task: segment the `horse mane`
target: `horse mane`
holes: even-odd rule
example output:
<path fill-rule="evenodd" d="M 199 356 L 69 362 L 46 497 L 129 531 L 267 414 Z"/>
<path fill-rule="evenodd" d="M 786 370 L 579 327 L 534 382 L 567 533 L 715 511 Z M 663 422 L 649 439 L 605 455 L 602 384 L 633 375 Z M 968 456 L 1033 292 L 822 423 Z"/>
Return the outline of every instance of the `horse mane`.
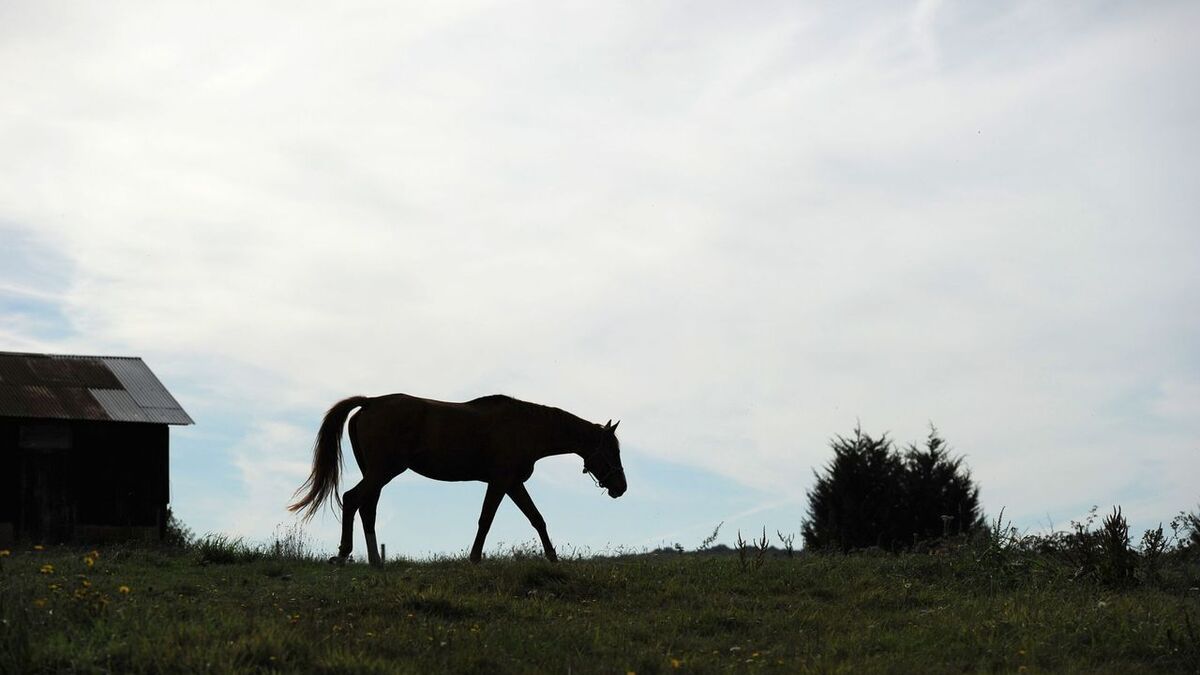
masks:
<path fill-rule="evenodd" d="M 494 394 L 480 397 L 467 402 L 466 405 L 475 405 L 492 406 L 507 405 L 515 407 L 543 418 L 551 418 L 561 423 L 565 422 L 581 428 L 589 428 L 598 426 L 571 413 L 556 407 L 533 403 L 502 394 Z"/>
<path fill-rule="evenodd" d="M 530 402 L 522 400 L 503 394 L 491 394 L 493 395 L 481 396 L 466 403 L 469 405 L 499 405 L 506 404 L 521 408 L 530 411 L 539 411 L 564 415 L 583 421 L 582 419 L 564 410 L 554 407 Z"/>

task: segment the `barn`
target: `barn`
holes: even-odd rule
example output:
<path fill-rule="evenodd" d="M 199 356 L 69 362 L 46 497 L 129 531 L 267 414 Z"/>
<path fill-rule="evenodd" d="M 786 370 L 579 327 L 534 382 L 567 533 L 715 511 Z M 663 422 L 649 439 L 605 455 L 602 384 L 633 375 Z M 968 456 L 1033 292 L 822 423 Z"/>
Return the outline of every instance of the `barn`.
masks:
<path fill-rule="evenodd" d="M 0 352 L 0 542 L 20 540 L 32 543 L 85 542 L 125 539 L 158 540 L 165 532 L 169 492 L 169 425 L 189 425 L 194 422 L 140 358 Z"/>

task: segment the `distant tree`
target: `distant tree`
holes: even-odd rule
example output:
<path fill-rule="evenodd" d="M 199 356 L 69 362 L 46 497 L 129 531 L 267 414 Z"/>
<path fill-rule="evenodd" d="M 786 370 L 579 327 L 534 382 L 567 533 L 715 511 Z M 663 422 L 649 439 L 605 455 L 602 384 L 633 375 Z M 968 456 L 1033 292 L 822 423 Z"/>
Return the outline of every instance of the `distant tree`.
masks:
<path fill-rule="evenodd" d="M 903 489 L 905 498 L 907 522 L 905 528 L 909 534 L 911 543 L 953 534 L 969 533 L 983 525 L 984 521 L 979 502 L 979 489 L 973 482 L 969 471 L 963 465 L 963 457 L 952 457 L 944 439 L 940 437 L 936 428 L 932 423 L 923 448 L 910 443 L 904 454 Z"/>
<path fill-rule="evenodd" d="M 877 546 L 892 550 L 898 542 L 895 513 L 903 507 L 902 483 L 903 463 L 885 434 L 876 439 L 856 427 L 851 437 L 836 436 L 830 443 L 835 456 L 825 468 L 824 475 L 816 474 L 816 484 L 808 494 L 808 515 L 801 529 L 805 547 L 811 550 L 832 549 L 847 550 Z"/>
<path fill-rule="evenodd" d="M 886 434 L 874 439 L 857 427 L 851 437 L 836 436 L 830 443 L 835 456 L 821 473 L 814 472 L 817 481 L 808 496 L 807 517 L 802 527 L 803 542 L 809 550 L 850 550 L 876 546 L 889 550 L 907 549 L 917 542 L 949 534 L 968 533 L 983 524 L 978 497 L 979 493 L 960 457 L 954 457 L 933 426 L 923 448 L 912 444 L 901 455 Z"/>

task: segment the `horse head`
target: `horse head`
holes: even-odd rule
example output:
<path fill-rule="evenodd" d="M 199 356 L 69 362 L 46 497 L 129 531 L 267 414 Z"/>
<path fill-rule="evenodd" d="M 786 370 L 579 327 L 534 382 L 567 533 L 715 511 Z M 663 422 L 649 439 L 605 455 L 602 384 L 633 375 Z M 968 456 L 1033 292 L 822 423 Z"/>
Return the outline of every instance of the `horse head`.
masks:
<path fill-rule="evenodd" d="M 610 497 L 615 498 L 619 497 L 627 490 L 627 483 L 620 456 L 619 442 L 615 434 L 619 421 L 615 424 L 610 420 L 599 430 L 594 447 L 584 453 L 584 473 L 589 473 L 600 487 L 607 490 Z"/>

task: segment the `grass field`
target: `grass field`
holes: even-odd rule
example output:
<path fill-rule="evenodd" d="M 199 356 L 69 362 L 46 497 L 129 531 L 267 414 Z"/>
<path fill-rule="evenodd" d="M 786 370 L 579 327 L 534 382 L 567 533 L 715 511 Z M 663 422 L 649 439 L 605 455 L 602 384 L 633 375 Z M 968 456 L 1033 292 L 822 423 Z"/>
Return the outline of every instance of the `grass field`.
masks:
<path fill-rule="evenodd" d="M 6 673 L 95 672 L 462 672 L 466 673 L 861 672 L 1197 672 L 1200 667 L 1200 604 L 1195 567 L 1180 567 L 1166 583 L 1119 590 L 1072 578 L 1069 570 L 1031 558 L 982 559 L 970 548 L 938 555 L 767 556 L 742 560 L 736 555 L 664 554 L 566 560 L 554 565 L 524 554 L 488 560 L 476 567 L 460 559 L 390 562 L 378 571 L 357 563 L 341 567 L 220 541 L 182 551 L 131 548 L 14 550 L 0 561 L 0 670 Z"/>

